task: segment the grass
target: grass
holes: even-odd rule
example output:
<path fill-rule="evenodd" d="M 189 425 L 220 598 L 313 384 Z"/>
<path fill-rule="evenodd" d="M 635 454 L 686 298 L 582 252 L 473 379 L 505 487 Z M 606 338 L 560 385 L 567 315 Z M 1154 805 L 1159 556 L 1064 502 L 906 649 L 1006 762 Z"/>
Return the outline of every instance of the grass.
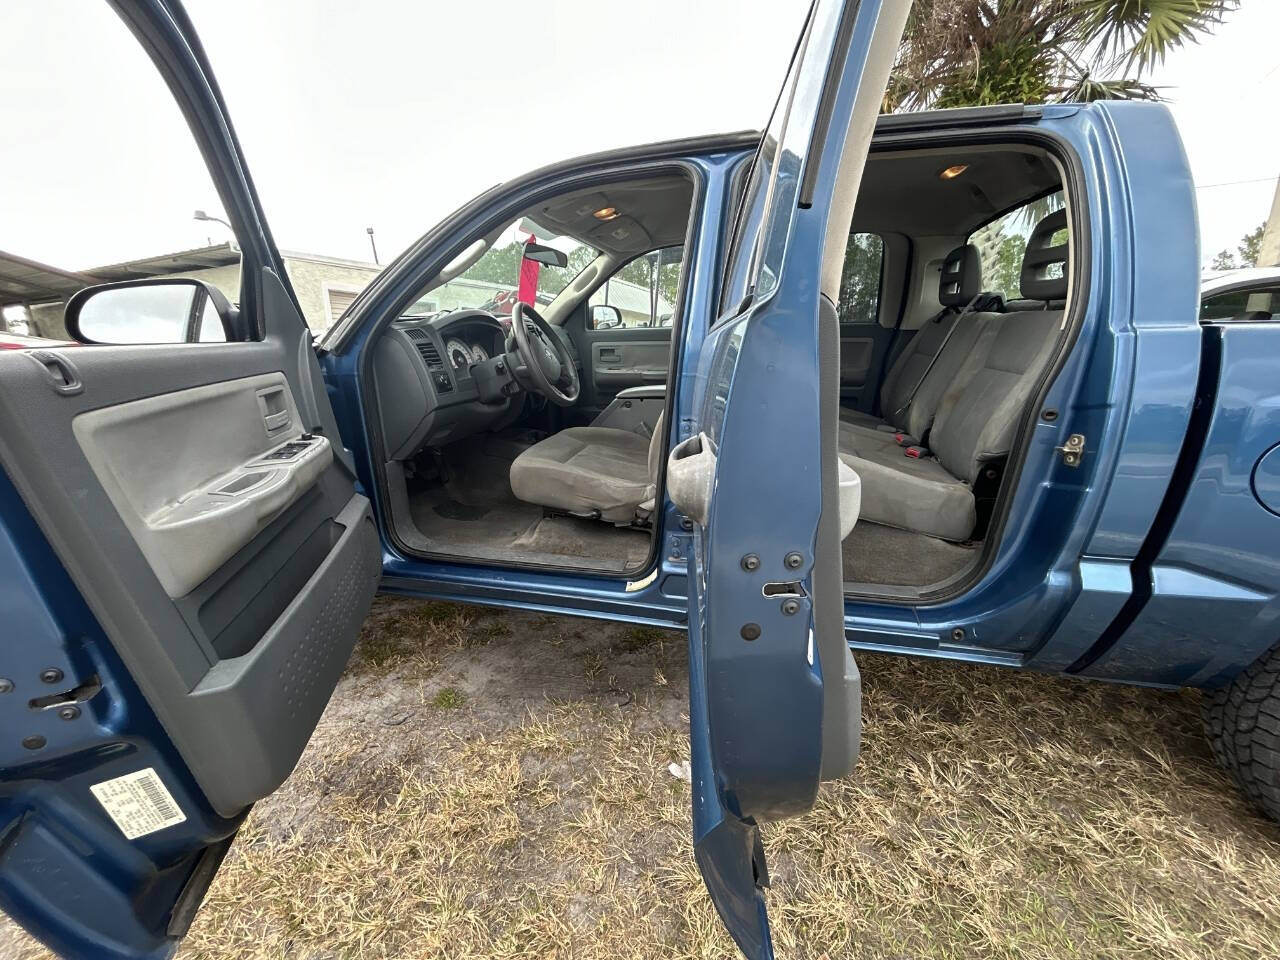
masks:
<path fill-rule="evenodd" d="M 455 709 L 462 706 L 466 700 L 466 695 L 457 689 L 450 687 L 445 687 L 438 691 L 434 696 L 431 701 L 434 706 L 441 709 Z"/>
<path fill-rule="evenodd" d="M 482 632 L 470 630 L 484 612 L 478 608 L 429 601 L 416 603 L 410 606 L 382 604 L 374 608 L 364 626 L 348 669 L 349 674 L 374 674 L 407 667 L 421 673 L 431 673 L 439 663 L 436 654 L 445 649 L 458 649 Z M 431 642 L 423 644 L 423 637 L 429 637 Z"/>
<path fill-rule="evenodd" d="M 361 649 L 307 752 L 283 790 L 254 809 L 181 950 L 182 957 L 719 958 L 736 955 L 702 887 L 690 849 L 688 785 L 667 768 L 687 758 L 687 673 L 680 634 L 510 613 L 505 634 L 485 629 L 493 614 L 382 598 L 371 617 Z M 1017 674 L 990 668 L 864 655 L 864 755 L 853 778 L 824 785 L 810 814 L 764 828 L 773 885 L 768 897 L 778 956 L 805 958 L 1251 958 L 1276 956 L 1280 936 L 1280 829 L 1249 811 L 1213 764 L 1198 730 L 1198 697 Z M 411 718 L 391 729 L 376 721 L 392 712 Z"/>

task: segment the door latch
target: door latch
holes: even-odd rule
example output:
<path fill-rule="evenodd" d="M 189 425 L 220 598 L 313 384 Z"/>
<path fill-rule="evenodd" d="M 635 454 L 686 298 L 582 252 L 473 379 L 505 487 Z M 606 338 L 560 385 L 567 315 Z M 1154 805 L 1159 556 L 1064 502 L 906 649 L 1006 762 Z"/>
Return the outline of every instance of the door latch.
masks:
<path fill-rule="evenodd" d="M 1061 455 L 1064 464 L 1076 469 L 1080 464 L 1085 447 L 1086 437 L 1082 434 L 1075 433 L 1070 435 L 1064 444 L 1055 448 Z"/>

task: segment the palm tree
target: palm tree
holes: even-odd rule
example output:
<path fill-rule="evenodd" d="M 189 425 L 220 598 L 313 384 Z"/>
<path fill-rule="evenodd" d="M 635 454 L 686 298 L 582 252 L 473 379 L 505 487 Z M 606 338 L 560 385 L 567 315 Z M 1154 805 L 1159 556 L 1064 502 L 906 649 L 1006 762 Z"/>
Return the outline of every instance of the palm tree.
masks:
<path fill-rule="evenodd" d="M 1158 89 L 1143 81 L 1144 75 L 1170 52 L 1209 33 L 1240 0 L 915 0 L 885 99 L 885 111 L 1002 103 L 1076 102 L 1103 99 L 1160 99 Z"/>

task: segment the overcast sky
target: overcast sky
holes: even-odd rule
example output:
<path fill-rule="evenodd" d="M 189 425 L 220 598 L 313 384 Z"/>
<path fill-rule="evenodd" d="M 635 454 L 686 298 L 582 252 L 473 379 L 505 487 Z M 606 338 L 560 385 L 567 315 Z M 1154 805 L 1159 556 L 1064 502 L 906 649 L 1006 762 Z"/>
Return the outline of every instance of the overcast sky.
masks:
<path fill-rule="evenodd" d="M 600 149 L 686 135 L 758 127 L 766 120 L 809 0 L 469 0 L 462 2 L 186 0 L 220 81 L 279 245 L 287 249 L 369 260 L 368 226 L 373 226 L 383 262 L 485 187 L 548 162 Z M 225 227 L 192 221 L 193 209 L 221 212 L 164 89 L 106 5 L 76 0 L 6 0 L 0 43 L 0 107 L 7 135 L 0 140 L 0 248 L 73 270 L 228 239 Z M 1187 145 L 1199 191 L 1205 259 L 1265 219 L 1275 180 L 1209 188 L 1212 184 L 1273 178 L 1280 172 L 1280 127 L 1273 121 L 1280 82 L 1280 2 L 1249 0 L 1211 40 L 1174 55 L 1159 74 Z"/>

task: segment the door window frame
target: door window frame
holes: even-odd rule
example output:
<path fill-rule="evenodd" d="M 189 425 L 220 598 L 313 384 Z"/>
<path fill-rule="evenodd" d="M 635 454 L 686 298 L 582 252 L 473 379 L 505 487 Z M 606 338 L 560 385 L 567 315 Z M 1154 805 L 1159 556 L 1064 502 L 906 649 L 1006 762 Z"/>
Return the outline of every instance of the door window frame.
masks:
<path fill-rule="evenodd" d="M 335 325 L 319 344 L 322 353 L 354 353 L 360 392 L 358 400 L 367 439 L 363 453 L 372 474 L 370 489 L 381 534 L 410 564 L 422 561 L 481 569 L 492 566 L 492 560 L 439 553 L 426 553 L 407 544 L 396 530 L 403 518 L 394 508 L 387 474 L 374 372 L 374 342 L 421 295 L 424 288 L 468 246 L 538 204 L 584 188 L 654 176 L 677 175 L 687 178 L 693 187 L 683 247 L 686 261 L 691 263 L 709 237 L 704 228 L 702 212 L 707 197 L 708 177 L 694 157 L 736 148 L 731 138 L 717 136 L 698 141 L 648 145 L 567 161 L 550 171 L 541 168 L 499 186 L 455 211 L 387 267 L 361 293 L 340 324 Z M 655 519 L 654 534 L 643 566 L 625 575 L 593 568 L 550 565 L 542 562 L 507 560 L 503 569 L 526 572 L 540 578 L 580 577 L 602 582 L 625 580 L 643 584 L 661 563 L 661 524 Z M 671 330 L 672 348 L 666 386 L 668 402 L 673 403 L 684 346 L 685 304 L 690 298 L 690 270 L 682 268 L 671 328 L 631 328 Z M 666 457 L 661 458 L 656 483 L 658 504 L 665 496 Z M 587 310 L 588 293 L 581 295 L 572 312 Z M 641 591 L 627 593 L 641 606 L 647 598 Z M 669 417 L 663 425 L 669 439 L 673 433 Z"/>
<path fill-rule="evenodd" d="M 265 289 L 260 274 L 270 268 L 297 310 L 298 298 L 268 226 L 259 214 L 260 201 L 214 73 L 194 26 L 184 8 L 154 4 L 112 4 L 113 8 L 146 53 L 170 91 L 199 150 L 240 252 L 239 341 L 260 341 L 266 337 L 264 303 Z M 171 50 L 189 49 L 190 59 L 171 60 Z"/>

